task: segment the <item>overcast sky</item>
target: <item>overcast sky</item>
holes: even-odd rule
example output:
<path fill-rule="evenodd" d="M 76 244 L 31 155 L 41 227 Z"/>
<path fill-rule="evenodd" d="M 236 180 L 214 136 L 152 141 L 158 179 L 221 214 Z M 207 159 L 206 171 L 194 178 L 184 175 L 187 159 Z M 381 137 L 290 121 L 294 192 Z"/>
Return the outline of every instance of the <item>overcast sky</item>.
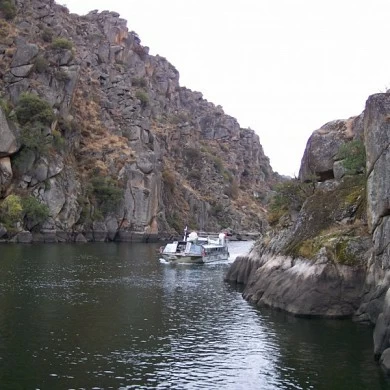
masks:
<path fill-rule="evenodd" d="M 331 120 L 347 118 L 362 113 L 367 98 L 370 94 L 383 92 L 390 87 L 390 51 L 389 47 L 390 27 L 390 0 L 172 0 L 129 0 L 125 1 L 91 0 L 66 0 L 65 4 L 73 13 L 84 14 L 94 9 L 117 11 L 128 23 L 128 28 L 138 34 L 143 45 L 150 47 L 150 53 L 164 56 L 180 72 L 180 85 L 203 93 L 204 98 L 224 108 L 225 113 L 236 118 L 242 127 L 250 127 L 256 131 L 274 170 L 282 174 L 293 176 L 298 176 L 301 158 L 308 138 L 312 132 Z"/>

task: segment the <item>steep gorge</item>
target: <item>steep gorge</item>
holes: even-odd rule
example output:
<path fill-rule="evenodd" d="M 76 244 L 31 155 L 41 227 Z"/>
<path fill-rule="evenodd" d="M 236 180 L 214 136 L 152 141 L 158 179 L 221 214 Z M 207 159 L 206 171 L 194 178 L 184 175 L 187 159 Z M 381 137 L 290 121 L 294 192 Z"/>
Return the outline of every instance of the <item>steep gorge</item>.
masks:
<path fill-rule="evenodd" d="M 91 12 L 84 16 L 70 14 L 67 8 L 52 1 L 18 0 L 8 3 L 14 12 L 9 15 L 3 7 L 0 31 L 0 88 L 2 92 L 0 115 L 0 238 L 19 242 L 42 241 L 70 241 L 143 240 L 179 233 L 186 224 L 191 228 L 209 231 L 225 230 L 258 232 L 266 229 L 265 207 L 271 185 L 281 179 L 273 171 L 254 130 L 241 128 L 236 119 L 225 114 L 222 108 L 203 99 L 202 94 L 179 86 L 179 72 L 163 57 L 150 55 L 135 32 L 128 30 L 126 21 L 114 12 Z M 40 106 L 46 116 L 35 110 Z"/>

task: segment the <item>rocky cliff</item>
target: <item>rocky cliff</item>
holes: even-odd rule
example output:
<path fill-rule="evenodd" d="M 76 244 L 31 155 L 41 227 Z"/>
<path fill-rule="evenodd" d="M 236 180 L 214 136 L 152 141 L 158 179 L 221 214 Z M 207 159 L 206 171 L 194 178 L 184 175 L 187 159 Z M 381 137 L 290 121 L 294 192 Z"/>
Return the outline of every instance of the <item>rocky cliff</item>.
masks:
<path fill-rule="evenodd" d="M 70 14 L 67 8 L 49 0 L 2 1 L 0 25 L 0 238 L 22 242 L 37 241 L 134 240 L 178 233 L 187 225 L 193 229 L 212 231 L 229 228 L 236 231 L 263 231 L 267 225 L 264 206 L 272 183 L 278 180 L 271 167 L 254 130 L 240 128 L 236 119 L 225 114 L 222 108 L 203 99 L 202 94 L 179 86 L 179 72 L 163 57 L 150 55 L 136 33 L 128 30 L 126 21 L 114 12 L 91 12 L 85 16 Z"/>
<path fill-rule="evenodd" d="M 361 115 L 345 120 L 332 121 L 314 132 L 308 141 L 301 165 L 299 180 L 288 182 L 279 187 L 270 206 L 269 220 L 272 228 L 257 243 L 248 256 L 239 258 L 232 264 L 226 277 L 228 281 L 245 284 L 244 297 L 253 302 L 279 308 L 296 315 L 334 317 L 353 316 L 355 320 L 376 324 L 374 335 L 374 353 L 381 361 L 386 370 L 390 373 L 390 276 L 389 249 L 390 181 L 389 174 L 390 94 L 384 93 L 370 96 Z"/>

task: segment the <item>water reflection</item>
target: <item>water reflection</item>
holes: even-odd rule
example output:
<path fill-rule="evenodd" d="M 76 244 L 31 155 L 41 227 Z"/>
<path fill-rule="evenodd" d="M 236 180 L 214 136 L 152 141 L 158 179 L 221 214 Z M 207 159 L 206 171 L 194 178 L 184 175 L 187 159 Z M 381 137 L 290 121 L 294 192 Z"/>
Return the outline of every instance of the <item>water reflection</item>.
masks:
<path fill-rule="evenodd" d="M 0 389 L 66 389 L 71 388 L 156 389 L 346 389 L 389 388 L 388 383 L 372 359 L 371 330 L 346 321 L 303 320 L 267 309 L 257 309 L 243 300 L 239 291 L 222 281 L 229 264 L 187 265 L 160 264 L 156 254 L 157 244 L 113 244 L 0 246 Z M 236 254 L 245 249 L 237 244 L 230 252 Z"/>

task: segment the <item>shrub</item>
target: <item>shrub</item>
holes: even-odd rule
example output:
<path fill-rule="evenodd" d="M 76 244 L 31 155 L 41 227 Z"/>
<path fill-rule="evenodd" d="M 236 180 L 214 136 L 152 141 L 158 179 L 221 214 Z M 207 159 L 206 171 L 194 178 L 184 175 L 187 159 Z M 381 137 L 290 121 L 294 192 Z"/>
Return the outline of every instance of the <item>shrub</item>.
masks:
<path fill-rule="evenodd" d="M 146 91 L 142 90 L 138 90 L 136 93 L 136 98 L 140 100 L 142 105 L 145 106 L 148 104 L 149 100 L 149 96 Z"/>
<path fill-rule="evenodd" d="M 20 149 L 18 153 L 17 153 L 11 157 L 12 165 L 15 175 L 21 175 L 25 173 L 30 169 L 31 169 L 34 163 L 35 159 L 35 152 L 32 150 L 24 147 Z"/>
<path fill-rule="evenodd" d="M 14 18 L 16 15 L 16 7 L 13 1 L 11 0 L 0 0 L 0 10 L 4 15 L 5 19 L 9 20 Z"/>
<path fill-rule="evenodd" d="M 2 98 L 0 98 L 0 106 L 6 116 L 8 117 L 11 112 L 12 108 L 10 102 Z"/>
<path fill-rule="evenodd" d="M 229 185 L 225 187 L 224 193 L 228 196 L 233 199 L 237 199 L 239 194 L 239 188 L 236 180 L 234 178 L 233 180 Z"/>
<path fill-rule="evenodd" d="M 65 38 L 59 37 L 54 39 L 51 45 L 52 48 L 58 50 L 71 50 L 73 47 L 73 43 L 67 39 Z"/>
<path fill-rule="evenodd" d="M 176 180 L 174 174 L 169 171 L 170 170 L 165 169 L 162 173 L 162 178 L 164 185 L 165 189 L 172 193 L 174 192 L 176 185 Z"/>
<path fill-rule="evenodd" d="M 53 38 L 53 30 L 50 30 L 52 29 L 45 27 L 47 28 L 44 28 L 41 34 L 41 38 L 44 39 L 42 40 L 49 43 L 52 42 Z"/>
<path fill-rule="evenodd" d="M 291 211 L 299 211 L 301 208 L 304 202 L 314 191 L 314 187 L 312 183 L 302 183 L 296 179 L 292 179 L 279 184 L 275 187 L 275 193 L 272 198 L 269 207 L 268 221 L 271 225 L 279 221 L 281 217 Z"/>
<path fill-rule="evenodd" d="M 132 85 L 135 86 L 145 88 L 147 86 L 147 82 L 145 78 L 133 78 L 132 81 Z"/>
<path fill-rule="evenodd" d="M 222 213 L 223 209 L 223 205 L 219 203 L 214 203 L 212 206 L 211 210 L 211 214 L 214 216 L 216 216 L 221 213 Z"/>
<path fill-rule="evenodd" d="M 52 140 L 44 134 L 45 127 L 39 122 L 34 124 L 29 127 L 27 126 L 22 128 L 21 135 L 20 139 L 22 144 L 28 149 L 37 151 L 40 154 L 45 154 Z"/>
<path fill-rule="evenodd" d="M 223 173 L 224 169 L 223 163 L 221 159 L 217 156 L 213 156 L 213 163 L 215 168 L 219 173 Z"/>
<path fill-rule="evenodd" d="M 108 177 L 98 176 L 91 179 L 92 190 L 92 194 L 94 201 L 95 205 L 99 208 L 104 215 L 108 213 L 116 210 L 120 203 L 123 198 L 123 189 L 118 186 L 114 181 L 114 180 Z"/>
<path fill-rule="evenodd" d="M 52 132 L 52 136 L 54 147 L 58 150 L 56 151 L 61 151 L 64 149 L 65 145 L 65 140 L 62 136 L 60 131 L 56 130 L 53 130 Z"/>
<path fill-rule="evenodd" d="M 34 68 L 38 73 L 42 73 L 44 72 L 48 69 L 49 65 L 48 61 L 42 56 L 40 55 L 38 56 L 37 56 L 34 62 Z"/>
<path fill-rule="evenodd" d="M 21 219 L 23 208 L 21 202 L 21 198 L 17 195 L 9 195 L 0 205 L 0 220 L 5 226 L 8 230 L 12 230 L 15 228 L 15 224 Z"/>
<path fill-rule="evenodd" d="M 364 143 L 361 140 L 357 139 L 344 144 L 340 148 L 338 153 L 337 158 L 341 159 L 344 167 L 347 171 L 349 173 L 364 172 L 365 168 L 366 160 L 366 156 Z"/>
<path fill-rule="evenodd" d="M 197 169 L 193 169 L 189 172 L 188 177 L 188 179 L 191 180 L 196 180 L 200 181 L 202 177 L 202 176 L 201 172 Z"/>
<path fill-rule="evenodd" d="M 40 122 L 44 125 L 50 125 L 54 118 L 54 113 L 50 105 L 45 101 L 38 96 L 34 94 L 30 93 L 23 93 L 20 98 L 15 110 L 15 113 L 18 121 L 21 125 L 25 125 L 28 123 Z"/>
<path fill-rule="evenodd" d="M 176 212 L 171 213 L 173 214 L 167 214 L 166 217 L 167 222 L 171 228 L 172 228 L 177 232 L 181 232 L 182 230 L 183 222 L 182 222 L 180 217 L 179 216 Z"/>
<path fill-rule="evenodd" d="M 49 217 L 49 209 L 47 205 L 41 203 L 33 196 L 27 196 L 29 197 L 22 198 L 21 202 L 27 225 L 28 229 L 43 222 Z"/>
<path fill-rule="evenodd" d="M 185 155 L 186 159 L 191 161 L 195 162 L 201 159 L 202 157 L 202 155 L 199 149 L 197 148 L 189 147 L 185 149 Z"/>
<path fill-rule="evenodd" d="M 54 74 L 54 77 L 59 81 L 61 81 L 66 82 L 70 80 L 70 76 L 69 75 L 65 70 L 62 69 L 58 71 Z"/>

